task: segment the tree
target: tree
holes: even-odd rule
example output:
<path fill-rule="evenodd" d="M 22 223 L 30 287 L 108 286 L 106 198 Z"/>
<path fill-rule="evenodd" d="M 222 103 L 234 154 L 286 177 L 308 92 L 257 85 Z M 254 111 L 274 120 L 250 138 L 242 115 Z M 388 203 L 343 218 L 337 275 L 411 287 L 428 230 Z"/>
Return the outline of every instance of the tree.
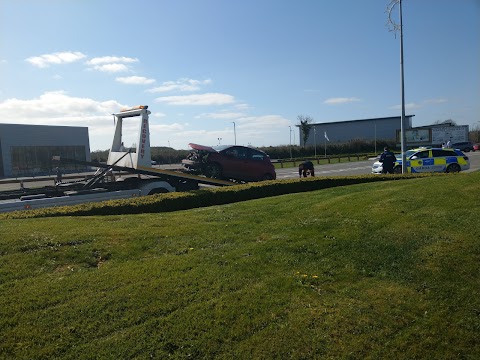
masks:
<path fill-rule="evenodd" d="M 457 122 L 451 119 L 446 119 L 448 120 L 437 120 L 432 123 L 432 125 L 443 125 L 443 124 L 451 126 L 457 126 Z"/>
<path fill-rule="evenodd" d="M 299 121 L 298 125 L 302 133 L 303 137 L 303 147 L 305 147 L 308 138 L 312 127 L 313 118 L 309 116 L 303 115 L 299 115 L 298 114 L 297 119 Z"/>

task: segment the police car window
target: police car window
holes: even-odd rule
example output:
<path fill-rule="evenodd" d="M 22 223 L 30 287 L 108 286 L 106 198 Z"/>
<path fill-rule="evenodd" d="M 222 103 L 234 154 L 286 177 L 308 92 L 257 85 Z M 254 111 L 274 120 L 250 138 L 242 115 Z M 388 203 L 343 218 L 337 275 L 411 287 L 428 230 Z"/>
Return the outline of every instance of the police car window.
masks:
<path fill-rule="evenodd" d="M 419 152 L 416 154 L 414 155 L 418 158 L 428 158 L 429 156 L 429 151 L 427 150 L 428 151 L 423 151 Z"/>
<path fill-rule="evenodd" d="M 434 157 L 441 157 L 452 156 L 456 156 L 456 154 L 451 151 L 438 149 L 439 150 L 432 150 L 433 156 Z"/>

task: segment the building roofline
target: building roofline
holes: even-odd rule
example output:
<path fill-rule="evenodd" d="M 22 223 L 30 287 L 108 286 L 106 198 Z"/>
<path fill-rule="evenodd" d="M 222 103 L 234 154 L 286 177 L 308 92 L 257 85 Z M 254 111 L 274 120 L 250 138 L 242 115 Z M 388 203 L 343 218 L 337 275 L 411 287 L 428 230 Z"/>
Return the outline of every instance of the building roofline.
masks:
<path fill-rule="evenodd" d="M 320 125 L 333 124 L 344 123 L 359 122 L 363 121 L 380 120 L 394 119 L 401 118 L 401 116 L 392 116 L 388 117 L 377 118 L 359 119 L 355 120 L 335 121 L 331 122 L 315 123 L 310 124 L 312 125 Z M 414 115 L 405 115 L 405 118 L 410 118 L 416 116 Z"/>
<path fill-rule="evenodd" d="M 88 126 L 79 126 L 59 125 L 53 125 L 33 124 L 25 124 L 5 123 L 0 123 L 0 126 L 5 126 L 3 125 L 10 126 L 19 126 L 38 127 L 47 127 L 66 128 L 75 128 L 88 129 Z"/>

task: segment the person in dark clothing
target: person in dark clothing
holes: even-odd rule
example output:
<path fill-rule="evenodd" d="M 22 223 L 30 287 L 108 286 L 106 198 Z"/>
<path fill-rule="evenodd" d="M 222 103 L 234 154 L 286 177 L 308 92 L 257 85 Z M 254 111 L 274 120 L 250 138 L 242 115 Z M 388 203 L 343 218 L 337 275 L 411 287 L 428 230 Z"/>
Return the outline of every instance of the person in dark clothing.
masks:
<path fill-rule="evenodd" d="M 58 183 L 62 182 L 62 172 L 60 168 L 58 167 L 55 168 L 56 178 L 56 183 Z"/>
<path fill-rule="evenodd" d="M 310 161 L 305 161 L 299 165 L 299 177 L 301 178 L 303 173 L 303 177 L 307 177 L 307 176 L 309 172 L 311 176 L 315 176 L 314 173 L 314 166 L 312 162 Z"/>
<path fill-rule="evenodd" d="M 396 158 L 393 152 L 389 151 L 388 147 L 384 147 L 384 151 L 380 157 L 379 161 L 382 163 L 382 173 L 386 174 L 387 173 L 393 174 L 394 165 L 397 159 Z"/>

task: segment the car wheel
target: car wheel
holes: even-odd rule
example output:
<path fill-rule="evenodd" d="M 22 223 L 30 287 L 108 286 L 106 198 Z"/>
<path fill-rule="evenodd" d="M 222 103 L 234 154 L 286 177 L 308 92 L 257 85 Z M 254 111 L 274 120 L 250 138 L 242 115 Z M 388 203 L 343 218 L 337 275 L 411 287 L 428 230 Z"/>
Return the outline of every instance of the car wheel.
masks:
<path fill-rule="evenodd" d="M 220 165 L 216 163 L 210 163 L 212 164 L 207 164 L 205 171 L 205 175 L 212 178 L 216 178 L 218 179 L 222 178 L 222 169 Z"/>
<path fill-rule="evenodd" d="M 460 172 L 461 170 L 460 166 L 458 164 L 454 163 L 455 164 L 451 164 L 447 167 L 446 172 L 449 173 L 456 172 Z"/>
<path fill-rule="evenodd" d="M 264 181 L 273 180 L 273 176 L 270 174 L 266 174 L 262 177 L 262 181 Z"/>
<path fill-rule="evenodd" d="M 401 174 L 402 172 L 402 167 L 400 166 L 396 166 L 393 171 L 395 175 L 396 174 Z"/>

